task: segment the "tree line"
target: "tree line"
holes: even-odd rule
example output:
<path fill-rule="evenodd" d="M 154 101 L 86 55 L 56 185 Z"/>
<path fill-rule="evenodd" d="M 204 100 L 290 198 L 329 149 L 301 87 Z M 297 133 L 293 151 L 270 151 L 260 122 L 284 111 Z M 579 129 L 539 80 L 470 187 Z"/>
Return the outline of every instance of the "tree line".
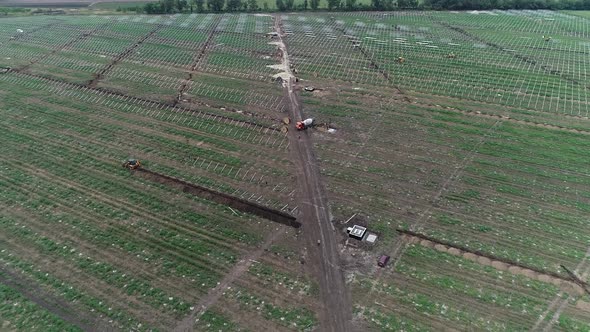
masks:
<path fill-rule="evenodd" d="M 318 10 L 324 1 L 326 10 L 333 11 L 350 11 L 361 10 L 365 11 L 376 10 L 382 11 L 401 10 L 480 10 L 503 9 L 540 9 L 561 10 L 565 9 L 576 10 L 590 10 L 590 0 L 420 0 L 373 0 L 369 3 L 359 3 L 355 0 L 305 0 L 301 3 L 295 4 L 295 0 L 267 0 L 275 2 L 277 11 Z M 162 14 L 195 12 L 199 13 L 206 12 L 270 11 L 268 2 L 264 2 L 261 8 L 257 0 L 160 0 L 160 1 L 147 3 L 144 7 L 138 9 L 148 14 Z"/>

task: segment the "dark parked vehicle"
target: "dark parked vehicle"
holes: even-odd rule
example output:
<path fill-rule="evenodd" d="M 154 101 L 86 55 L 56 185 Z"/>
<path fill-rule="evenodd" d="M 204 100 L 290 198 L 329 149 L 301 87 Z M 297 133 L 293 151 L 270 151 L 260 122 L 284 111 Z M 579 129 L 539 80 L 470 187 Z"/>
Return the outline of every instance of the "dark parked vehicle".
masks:
<path fill-rule="evenodd" d="M 390 260 L 390 256 L 384 255 L 383 255 L 379 258 L 378 262 L 378 266 L 383 267 L 385 267 L 389 260 Z"/>

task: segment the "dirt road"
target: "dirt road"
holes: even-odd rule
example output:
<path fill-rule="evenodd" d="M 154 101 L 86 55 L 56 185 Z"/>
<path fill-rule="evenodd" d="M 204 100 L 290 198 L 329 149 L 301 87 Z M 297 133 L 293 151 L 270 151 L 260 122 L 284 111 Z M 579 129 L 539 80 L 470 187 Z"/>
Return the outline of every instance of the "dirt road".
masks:
<path fill-rule="evenodd" d="M 320 297 L 323 304 L 323 309 L 320 313 L 320 330 L 342 332 L 351 330 L 352 309 L 349 292 L 346 286 L 343 272 L 340 267 L 340 258 L 337 243 L 338 235 L 331 224 L 327 199 L 322 184 L 318 164 L 314 154 L 311 138 L 308 131 L 299 132 L 292 129 L 288 134 L 290 145 L 290 156 L 294 165 L 298 188 L 298 192 L 296 197 L 299 209 L 299 220 L 301 221 L 309 259 L 306 264 L 311 264 L 311 268 L 319 282 L 320 290 Z M 282 64 L 285 71 L 284 85 L 289 103 L 289 115 L 294 122 L 303 119 L 302 108 L 295 90 L 295 79 L 291 72 L 287 49 L 282 39 L 280 15 L 275 15 L 275 30 L 279 35 L 278 47 L 282 50 Z"/>

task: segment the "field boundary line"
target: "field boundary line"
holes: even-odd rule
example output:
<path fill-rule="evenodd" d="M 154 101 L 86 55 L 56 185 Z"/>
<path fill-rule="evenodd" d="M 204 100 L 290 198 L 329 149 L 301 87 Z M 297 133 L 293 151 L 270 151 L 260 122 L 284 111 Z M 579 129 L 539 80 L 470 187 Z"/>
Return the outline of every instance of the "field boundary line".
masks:
<path fill-rule="evenodd" d="M 46 54 L 43 54 L 35 59 L 31 60 L 30 63 L 19 68 L 19 70 L 26 70 L 36 63 L 38 63 L 63 50 L 70 47 L 75 44 L 88 38 L 98 32 L 108 27 L 108 25 L 115 20 L 110 20 L 110 21 L 99 26 L 95 28 L 90 31 L 84 32 L 79 35 L 71 40 L 55 48 L 50 52 Z"/>
<path fill-rule="evenodd" d="M 75 83 L 35 74 L 25 72 L 18 70 L 13 70 L 6 74 L 14 74 L 47 81 L 57 83 L 59 88 L 67 87 L 74 88 L 83 92 L 93 92 L 99 96 L 116 97 L 125 102 L 130 102 L 135 105 L 156 107 L 177 113 L 191 113 L 196 116 L 207 117 L 207 120 L 212 119 L 219 121 L 233 121 L 241 124 L 259 128 L 260 132 L 265 131 L 264 133 L 271 132 L 282 134 L 280 129 L 250 121 L 242 120 L 222 115 L 206 112 L 196 109 L 181 107 L 172 107 L 168 104 L 160 101 L 147 99 L 133 96 L 106 88 L 102 87 L 91 87 L 81 84 Z"/>
<path fill-rule="evenodd" d="M 458 108 L 447 106 L 422 102 L 418 102 L 414 102 L 414 103 L 442 109 L 469 116 L 481 117 L 490 119 L 494 119 L 536 127 L 560 131 L 564 131 L 586 135 L 590 135 L 590 131 L 572 128 L 556 125 L 547 124 L 543 123 L 525 120 L 521 120 L 502 115 L 496 114 L 490 114 L 478 111 L 464 110 Z M 588 120 L 588 118 L 580 117 L 581 119 Z"/>
<path fill-rule="evenodd" d="M 534 59 L 527 56 L 523 55 L 513 52 L 507 52 L 505 48 L 495 43 L 487 41 L 480 37 L 472 34 L 459 27 L 454 26 L 446 22 L 438 20 L 431 16 L 430 19 L 444 27 L 459 33 L 475 41 L 483 43 L 490 46 L 495 49 L 502 53 L 509 54 L 513 57 L 530 65 L 536 66 L 542 69 L 546 74 L 550 74 L 558 77 L 570 83 L 577 85 L 586 89 L 590 91 L 590 86 L 586 85 L 579 81 L 575 79 L 570 77 L 558 70 L 554 69 L 547 65 L 541 64 Z"/>
<path fill-rule="evenodd" d="M 404 101 L 409 103 L 412 101 L 401 88 L 396 84 L 393 81 L 387 72 L 379 66 L 379 65 L 372 55 L 371 55 L 359 44 L 355 44 L 353 39 L 354 37 L 348 36 L 343 28 L 335 27 L 335 30 L 341 33 L 341 35 L 347 38 L 350 43 L 352 43 L 353 47 L 358 49 L 361 53 L 370 63 L 384 78 L 388 82 L 393 86 L 402 97 Z M 331 23 L 335 23 L 334 19 L 332 16 L 330 19 Z"/>

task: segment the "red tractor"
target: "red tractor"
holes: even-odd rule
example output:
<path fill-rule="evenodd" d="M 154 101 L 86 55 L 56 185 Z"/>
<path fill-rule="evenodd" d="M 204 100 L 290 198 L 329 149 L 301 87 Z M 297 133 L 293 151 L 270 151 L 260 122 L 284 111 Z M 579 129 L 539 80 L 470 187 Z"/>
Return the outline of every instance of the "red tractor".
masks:
<path fill-rule="evenodd" d="M 309 118 L 302 121 L 297 121 L 296 124 L 296 129 L 299 130 L 304 130 L 312 126 L 314 121 L 312 118 Z"/>

